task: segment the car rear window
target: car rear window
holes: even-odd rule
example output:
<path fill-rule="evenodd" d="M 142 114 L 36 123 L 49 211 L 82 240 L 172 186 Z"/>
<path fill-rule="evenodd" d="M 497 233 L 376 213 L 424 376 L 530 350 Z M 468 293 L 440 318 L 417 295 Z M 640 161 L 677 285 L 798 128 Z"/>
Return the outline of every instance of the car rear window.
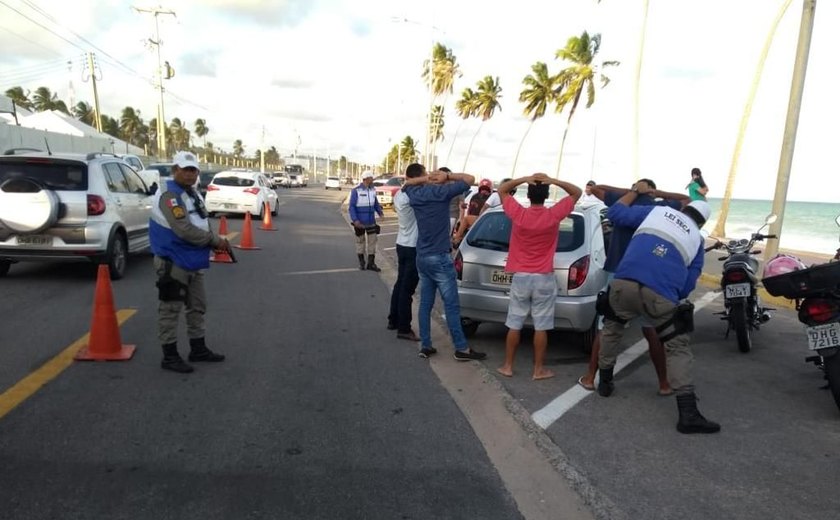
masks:
<path fill-rule="evenodd" d="M 488 250 L 508 252 L 512 225 L 511 220 L 502 212 L 486 213 L 475 223 L 467 236 L 466 241 L 470 246 Z M 584 244 L 585 226 L 584 217 L 579 214 L 572 214 L 559 223 L 558 240 L 555 252 L 567 252 L 576 250 Z"/>
<path fill-rule="evenodd" d="M 220 186 L 247 187 L 253 186 L 255 183 L 254 179 L 250 178 L 245 178 L 234 176 L 218 176 L 211 182 L 214 184 Z"/>
<path fill-rule="evenodd" d="M 65 162 L 45 160 L 38 160 L 30 161 L 24 160 L 22 161 L 0 161 L 0 184 L 12 179 L 29 179 L 37 181 L 40 185 L 47 189 L 66 191 L 87 191 L 88 185 L 87 164 L 76 162 Z"/>

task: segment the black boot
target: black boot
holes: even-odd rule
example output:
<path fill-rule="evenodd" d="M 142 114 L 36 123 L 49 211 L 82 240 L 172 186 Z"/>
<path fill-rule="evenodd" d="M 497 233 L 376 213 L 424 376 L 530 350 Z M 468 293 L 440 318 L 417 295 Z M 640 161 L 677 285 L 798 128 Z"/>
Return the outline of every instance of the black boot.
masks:
<path fill-rule="evenodd" d="M 613 375 L 614 368 L 610 368 L 608 369 L 599 369 L 599 378 L 598 391 L 599 395 L 604 397 L 608 397 L 612 394 L 614 390 Z"/>
<path fill-rule="evenodd" d="M 194 371 L 193 367 L 186 363 L 180 356 L 177 349 L 177 343 L 171 343 L 162 345 L 164 356 L 161 362 L 161 368 L 181 373 L 190 373 Z"/>
<path fill-rule="evenodd" d="M 368 270 L 374 271 L 376 272 L 380 272 L 381 270 L 375 263 L 375 255 L 368 255 L 368 262 L 366 268 Z"/>
<path fill-rule="evenodd" d="M 188 341 L 190 342 L 191 351 L 188 357 L 189 361 L 194 362 L 219 362 L 224 361 L 225 357 L 224 355 L 215 353 L 206 346 L 204 338 L 192 338 Z"/>
<path fill-rule="evenodd" d="M 366 266 L 366 265 L 363 254 L 358 254 L 359 268 L 361 270 L 365 270 Z"/>
<path fill-rule="evenodd" d="M 687 434 L 696 433 L 717 433 L 720 429 L 720 425 L 703 417 L 697 408 L 696 403 L 696 397 L 694 393 L 676 395 L 679 413 L 679 420 L 677 424 L 677 430 L 681 433 Z"/>

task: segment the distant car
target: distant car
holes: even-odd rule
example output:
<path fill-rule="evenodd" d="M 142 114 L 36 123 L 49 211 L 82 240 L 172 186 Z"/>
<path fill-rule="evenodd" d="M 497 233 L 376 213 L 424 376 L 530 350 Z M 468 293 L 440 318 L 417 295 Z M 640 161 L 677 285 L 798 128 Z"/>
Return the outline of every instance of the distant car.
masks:
<path fill-rule="evenodd" d="M 375 186 L 377 199 L 382 206 L 391 206 L 393 203 L 393 199 L 396 194 L 401 188 L 405 181 L 405 178 L 401 176 L 395 176 L 388 179 L 383 183 Z"/>
<path fill-rule="evenodd" d="M 199 185 L 199 191 L 202 197 L 206 197 L 207 187 L 215 176 L 217 174 L 221 172 L 218 170 L 209 170 L 207 171 L 202 171 L 200 172 L 198 181 Z"/>
<path fill-rule="evenodd" d="M 327 177 L 325 184 L 325 189 L 334 189 L 341 190 L 341 181 L 339 177 Z"/>
<path fill-rule="evenodd" d="M 281 171 L 276 171 L 271 174 L 274 180 L 275 186 L 278 186 L 286 188 L 290 188 L 290 180 L 288 176 L 285 172 Z"/>
<path fill-rule="evenodd" d="M 159 184 L 163 185 L 171 176 L 172 168 L 174 165 L 174 163 L 155 163 L 147 166 L 147 170 L 157 170 L 159 173 Z"/>
<path fill-rule="evenodd" d="M 303 174 L 296 174 L 292 173 L 288 174 L 289 180 L 289 187 L 304 187 L 303 180 Z"/>
<path fill-rule="evenodd" d="M 265 173 L 261 173 L 261 174 L 265 180 L 272 189 L 276 189 L 276 185 L 273 176 L 269 174 Z"/>
<path fill-rule="evenodd" d="M 261 219 L 264 217 L 265 203 L 267 202 L 272 215 L 277 215 L 279 203 L 276 191 L 270 187 L 264 175 L 259 172 L 241 171 L 222 171 L 217 174 L 208 185 L 205 200 L 206 207 L 211 216 L 218 212 L 250 214 Z"/>
<path fill-rule="evenodd" d="M 108 265 L 111 279 L 121 279 L 125 273 L 129 254 L 145 251 L 149 248 L 149 220 L 151 213 L 153 192 L 136 171 L 116 155 L 100 153 L 73 154 L 34 152 L 21 153 L 11 150 L 0 157 L 0 276 L 7 275 L 11 264 L 23 261 L 58 261 L 87 260 Z"/>
<path fill-rule="evenodd" d="M 584 350 L 590 349 L 596 330 L 596 314 L 595 305 L 598 293 L 606 287 L 607 273 L 603 269 L 606 255 L 599 208 L 578 206 L 559 226 L 559 235 L 554 261 L 558 289 L 555 307 L 555 329 L 579 333 Z M 463 329 L 467 335 L 474 335 L 481 322 L 504 323 L 507 315 L 512 274 L 505 272 L 512 224 L 501 207 L 495 207 L 482 214 L 468 232 L 456 253 L 455 263 Z"/>

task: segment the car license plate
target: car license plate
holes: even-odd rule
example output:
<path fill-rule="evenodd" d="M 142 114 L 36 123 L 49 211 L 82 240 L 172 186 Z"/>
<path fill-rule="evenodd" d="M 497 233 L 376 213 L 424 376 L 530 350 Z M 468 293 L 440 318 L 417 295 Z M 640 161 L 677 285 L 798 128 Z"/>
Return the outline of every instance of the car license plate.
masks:
<path fill-rule="evenodd" d="M 733 298 L 750 297 L 750 283 L 741 283 L 739 284 L 733 284 L 725 286 L 725 299 Z"/>
<path fill-rule="evenodd" d="M 21 235 L 17 237 L 17 244 L 20 245 L 43 246 L 53 246 L 53 237 L 49 235 Z"/>
<path fill-rule="evenodd" d="M 491 279 L 492 283 L 508 285 L 512 284 L 513 273 L 508 273 L 503 271 L 495 270 L 492 273 Z"/>
<path fill-rule="evenodd" d="M 226 209 L 235 209 L 237 208 L 237 204 L 228 203 L 224 203 L 223 206 Z"/>
<path fill-rule="evenodd" d="M 806 331 L 808 338 L 809 350 L 815 350 L 825 348 L 840 347 L 840 323 L 835 323 L 806 327 Z"/>

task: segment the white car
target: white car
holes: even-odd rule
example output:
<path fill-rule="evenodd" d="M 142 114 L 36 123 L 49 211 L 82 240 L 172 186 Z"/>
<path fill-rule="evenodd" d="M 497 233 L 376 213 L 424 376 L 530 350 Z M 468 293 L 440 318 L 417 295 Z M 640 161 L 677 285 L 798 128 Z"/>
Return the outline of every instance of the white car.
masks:
<path fill-rule="evenodd" d="M 205 202 L 208 212 L 212 215 L 218 212 L 233 213 L 248 213 L 261 219 L 264 215 L 265 206 L 267 202 L 272 215 L 277 215 L 279 203 L 276 191 L 270 187 L 269 182 L 261 172 L 237 171 L 222 171 L 217 174 L 207 187 Z"/>
<path fill-rule="evenodd" d="M 341 183 L 339 177 L 328 177 L 325 182 L 325 189 L 334 189 L 341 190 Z"/>

